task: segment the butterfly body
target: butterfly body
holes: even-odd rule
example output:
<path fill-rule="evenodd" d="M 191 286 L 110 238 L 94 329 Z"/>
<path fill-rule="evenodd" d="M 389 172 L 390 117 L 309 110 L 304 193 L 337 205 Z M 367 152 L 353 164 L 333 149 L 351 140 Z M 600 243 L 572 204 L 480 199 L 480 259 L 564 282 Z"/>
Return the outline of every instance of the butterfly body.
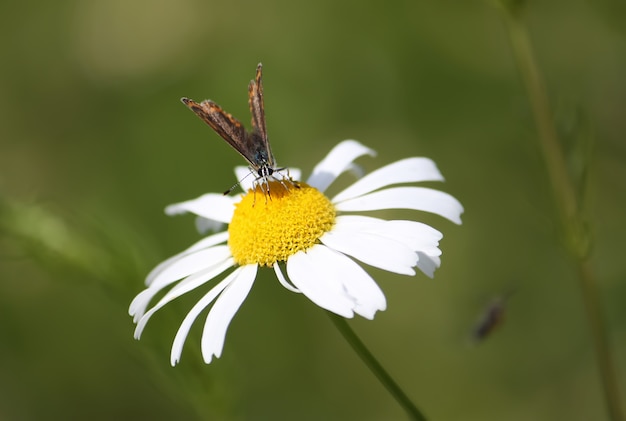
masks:
<path fill-rule="evenodd" d="M 269 187 L 268 180 L 274 177 L 274 173 L 282 169 L 276 167 L 276 163 L 268 140 L 264 110 L 262 79 L 262 65 L 258 63 L 255 79 L 250 82 L 248 90 L 248 98 L 249 106 L 252 116 L 252 131 L 247 131 L 241 122 L 225 111 L 216 103 L 210 100 L 205 100 L 199 103 L 189 98 L 182 98 L 181 101 L 208 125 L 242 156 L 245 158 L 256 177 L 255 181 L 265 185 L 269 195 Z"/>

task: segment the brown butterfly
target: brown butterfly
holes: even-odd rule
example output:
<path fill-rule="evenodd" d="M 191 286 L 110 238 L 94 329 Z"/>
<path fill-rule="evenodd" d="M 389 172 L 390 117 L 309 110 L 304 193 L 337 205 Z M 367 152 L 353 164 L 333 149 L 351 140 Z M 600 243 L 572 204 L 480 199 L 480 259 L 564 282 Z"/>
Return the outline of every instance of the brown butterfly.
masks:
<path fill-rule="evenodd" d="M 275 178 L 274 173 L 285 168 L 276 168 L 275 160 L 272 153 L 267 133 L 264 109 L 262 78 L 262 63 L 257 66 L 255 79 L 249 82 L 248 95 L 249 106 L 252 116 L 252 131 L 247 131 L 241 122 L 225 111 L 217 104 L 209 99 L 198 103 L 188 98 L 183 97 L 181 101 L 225 140 L 248 161 L 250 168 L 257 176 L 255 180 L 265 186 L 267 195 L 269 192 L 268 179 Z M 239 184 L 237 183 L 223 194 L 228 194 Z"/>

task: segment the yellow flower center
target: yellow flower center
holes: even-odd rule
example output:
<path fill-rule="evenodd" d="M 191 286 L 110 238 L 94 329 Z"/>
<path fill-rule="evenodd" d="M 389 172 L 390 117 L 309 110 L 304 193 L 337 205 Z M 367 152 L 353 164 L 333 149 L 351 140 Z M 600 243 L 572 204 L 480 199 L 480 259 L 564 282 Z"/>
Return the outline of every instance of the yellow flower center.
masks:
<path fill-rule="evenodd" d="M 279 261 L 286 261 L 288 257 L 302 250 L 306 250 L 314 245 L 323 234 L 331 229 L 335 221 L 335 208 L 323 194 L 316 189 L 304 183 L 287 183 L 283 184 L 272 180 L 269 184 L 271 195 L 267 196 L 264 188 L 260 185 L 248 191 L 237 205 L 231 222 L 228 229 L 229 233 L 228 244 L 235 261 L 240 265 L 252 264 L 256 263 L 262 266 L 270 266 Z"/>

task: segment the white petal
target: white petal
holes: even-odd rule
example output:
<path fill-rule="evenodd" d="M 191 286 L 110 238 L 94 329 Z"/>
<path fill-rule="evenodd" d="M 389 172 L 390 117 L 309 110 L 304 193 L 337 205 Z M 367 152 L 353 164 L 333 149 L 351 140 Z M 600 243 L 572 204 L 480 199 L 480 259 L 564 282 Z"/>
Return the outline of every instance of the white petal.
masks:
<path fill-rule="evenodd" d="M 323 265 L 329 269 L 333 276 L 337 278 L 338 282 L 342 283 L 346 294 L 356 301 L 354 311 L 365 318 L 372 319 L 377 311 L 381 311 L 386 309 L 386 299 L 380 288 L 367 272 L 359 265 L 351 259 L 340 253 L 325 247 L 319 247 L 313 258 L 317 260 L 319 265 Z"/>
<path fill-rule="evenodd" d="M 432 255 L 440 255 L 441 253 L 438 247 L 439 242 L 443 236 L 439 231 L 423 223 L 405 220 L 392 220 L 385 223 L 384 231 L 372 230 L 372 232 L 392 238 L 405 244 L 414 251 L 420 251 Z"/>
<path fill-rule="evenodd" d="M 329 153 L 321 162 L 317 164 L 306 183 L 318 189 L 319 191 L 324 192 L 327 188 L 338 176 L 349 168 L 355 159 L 363 155 L 368 154 L 375 157 L 375 152 L 354 140 L 345 140 L 334 147 Z"/>
<path fill-rule="evenodd" d="M 463 212 L 463 208 L 459 201 L 450 195 L 440 191 L 428 188 L 420 187 L 395 187 L 375 192 L 356 198 L 347 200 L 335 205 L 336 209 L 340 211 L 362 211 L 388 209 L 412 209 L 434 213 L 448 219 L 457 224 L 461 224 L 460 216 Z"/>
<path fill-rule="evenodd" d="M 353 162 L 346 168 L 346 172 L 349 172 L 354 178 L 358 179 L 362 178 L 365 174 L 365 171 L 363 167 Z"/>
<path fill-rule="evenodd" d="M 439 267 L 441 262 L 439 256 L 429 256 L 423 253 L 418 252 L 419 260 L 417 266 L 423 273 L 432 278 L 434 277 L 434 271 Z"/>
<path fill-rule="evenodd" d="M 235 173 L 240 186 L 244 192 L 246 192 L 253 187 L 256 176 L 249 167 L 245 166 L 236 166 L 235 169 Z"/>
<path fill-rule="evenodd" d="M 228 246 L 216 246 L 211 248 L 200 250 L 184 256 L 173 262 L 162 270 L 154 279 L 148 288 L 137 295 L 130 304 L 129 313 L 134 316 L 135 322 L 141 318 L 153 297 L 157 294 L 165 287 L 185 277 L 200 271 L 210 268 L 223 262 L 230 257 L 230 251 Z"/>
<path fill-rule="evenodd" d="M 218 358 L 221 356 L 227 329 L 232 319 L 247 296 L 254 282 L 256 276 L 258 265 L 247 265 L 242 267 L 237 276 L 224 290 L 215 303 L 213 307 L 210 311 L 205 324 L 202 336 L 202 352 L 205 363 L 210 363 L 214 354 Z"/>
<path fill-rule="evenodd" d="M 346 294 L 342 284 L 332 274 L 325 262 L 320 262 L 319 259 L 315 259 L 317 249 L 326 248 L 325 246 L 317 245 L 305 252 L 301 251 L 288 258 L 287 265 L 287 272 L 290 279 L 297 288 L 308 298 L 319 306 L 347 318 L 353 317 L 354 300 Z"/>
<path fill-rule="evenodd" d="M 415 271 L 412 268 L 417 265 L 418 258 L 417 254 L 404 244 L 379 235 L 362 232 L 345 231 L 331 231 L 324 234 L 320 239 L 321 242 L 330 248 L 346 254 L 355 258 L 369 265 L 392 272 L 407 275 L 415 275 Z"/>
<path fill-rule="evenodd" d="M 280 284 L 290 291 L 293 292 L 297 293 L 301 293 L 302 292 L 288 282 L 284 276 L 280 267 L 278 263 L 273 264 L 273 268 L 278 279 Z"/>
<path fill-rule="evenodd" d="M 204 284 L 222 273 L 235 264 L 232 258 L 228 258 L 223 262 L 214 266 L 201 271 L 189 276 L 181 281 L 177 284 L 163 296 L 159 302 L 143 315 L 137 324 L 134 335 L 135 338 L 138 339 L 150 318 L 154 313 L 176 298 Z"/>
<path fill-rule="evenodd" d="M 438 243 L 443 236 L 440 232 L 426 224 L 420 222 L 404 220 L 397 220 L 387 221 L 382 219 L 359 215 L 341 215 L 336 218 L 336 222 L 332 231 L 364 232 L 378 235 L 401 242 L 410 248 L 415 251 L 423 251 L 429 254 L 439 255 Z"/>
<path fill-rule="evenodd" d="M 301 181 L 302 173 L 300 169 L 296 168 L 289 167 L 279 173 L 286 175 L 286 178 L 289 178 L 295 181 Z"/>
<path fill-rule="evenodd" d="M 201 235 L 205 235 L 209 232 L 217 232 L 222 230 L 225 228 L 225 224 L 222 222 L 198 216 L 195 221 L 196 229 Z"/>
<path fill-rule="evenodd" d="M 193 323 L 200 313 L 232 282 L 236 279 L 242 268 L 238 268 L 230 274 L 223 280 L 214 287 L 195 304 L 184 319 L 176 334 L 172 347 L 170 361 L 172 366 L 174 366 L 180 361 L 183 345 Z"/>
<path fill-rule="evenodd" d="M 369 275 L 356 263 L 341 253 L 334 251 L 323 245 L 317 245 L 304 252 L 299 252 L 289 258 L 287 265 L 288 274 L 292 282 L 312 301 L 321 307 L 345 317 L 352 317 L 354 312 L 368 318 L 373 318 L 375 311 L 386 309 L 386 302 L 382 291 Z"/>
<path fill-rule="evenodd" d="M 332 230 L 339 229 L 346 229 L 354 231 L 369 229 L 376 227 L 388 221 L 378 218 L 368 216 L 360 215 L 340 215 L 336 217 L 336 223 Z"/>
<path fill-rule="evenodd" d="M 394 184 L 429 181 L 443 181 L 443 177 L 432 160 L 421 157 L 414 157 L 398 161 L 383 167 L 363 177 L 341 192 L 332 199 L 333 204 L 349 199 L 360 196 L 383 187 Z"/>
<path fill-rule="evenodd" d="M 210 219 L 225 223 L 230 223 L 235 208 L 234 205 L 241 199 L 238 197 L 225 196 L 222 194 L 210 193 L 191 200 L 166 206 L 165 213 L 170 216 L 186 213 L 190 213 Z"/>
<path fill-rule="evenodd" d="M 377 311 L 384 311 L 386 308 L 386 299 L 381 289 L 371 277 L 357 264 L 351 260 L 346 258 L 346 262 L 352 262 L 356 268 L 361 269 L 360 275 L 355 275 L 354 270 L 352 276 L 344 277 L 344 286 L 349 294 L 357 298 L 357 304 L 354 310 L 356 313 L 372 321 Z M 339 256 L 344 256 L 338 253 Z"/>
<path fill-rule="evenodd" d="M 228 245 L 218 245 L 208 248 L 199 250 L 186 254 L 162 269 L 151 281 L 150 288 L 160 289 L 170 284 L 175 281 L 206 268 L 210 267 L 223 261 L 231 255 Z"/>
<path fill-rule="evenodd" d="M 203 238 L 182 252 L 166 260 L 155 267 L 148 275 L 145 284 L 150 285 L 153 281 L 163 270 L 171 265 L 175 261 L 187 255 L 204 248 L 208 248 L 214 245 L 220 244 L 228 240 L 228 232 L 223 232 L 219 233 Z"/>

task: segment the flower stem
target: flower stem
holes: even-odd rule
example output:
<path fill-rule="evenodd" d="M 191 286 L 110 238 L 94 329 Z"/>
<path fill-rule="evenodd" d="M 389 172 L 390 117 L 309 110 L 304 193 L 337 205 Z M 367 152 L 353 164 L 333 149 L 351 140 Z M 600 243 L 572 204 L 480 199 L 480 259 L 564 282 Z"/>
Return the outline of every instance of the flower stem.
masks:
<path fill-rule="evenodd" d="M 348 324 L 346 319 L 328 311 L 327 313 L 337 328 L 356 353 L 403 408 L 407 413 L 410 419 L 415 420 L 426 421 L 425 417 L 399 386 L 391 377 L 358 337 Z"/>
<path fill-rule="evenodd" d="M 624 419 L 620 403 L 618 384 L 615 375 L 614 365 L 601 307 L 596 278 L 591 267 L 589 256 L 590 241 L 574 184 L 568 170 L 564 153 L 553 120 L 547 96 L 539 69 L 535 60 L 531 41 L 521 18 L 519 8 L 505 6 L 505 20 L 511 43 L 513 53 L 527 92 L 539 135 L 538 139 L 546 164 L 549 178 L 562 225 L 567 250 L 573 259 L 578 273 L 587 317 L 590 325 L 596 357 L 598 364 L 606 402 L 610 418 L 615 421 Z"/>

